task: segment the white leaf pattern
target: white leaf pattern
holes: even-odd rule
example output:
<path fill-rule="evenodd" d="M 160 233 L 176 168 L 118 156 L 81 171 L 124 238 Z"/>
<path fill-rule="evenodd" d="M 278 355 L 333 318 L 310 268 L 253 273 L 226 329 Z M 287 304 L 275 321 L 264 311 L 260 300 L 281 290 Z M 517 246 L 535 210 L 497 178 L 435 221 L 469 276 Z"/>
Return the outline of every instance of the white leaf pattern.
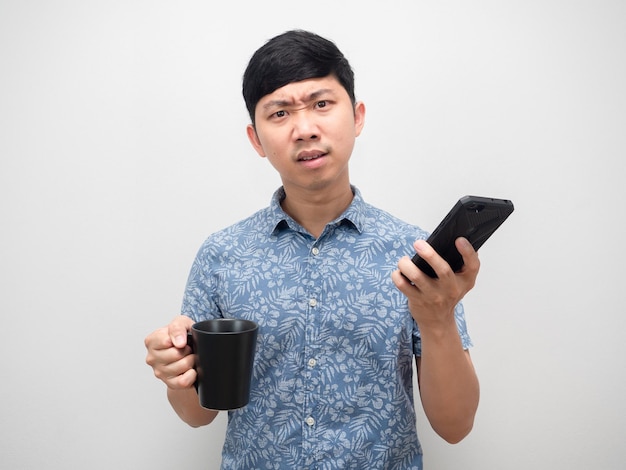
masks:
<path fill-rule="evenodd" d="M 390 277 L 401 256 L 412 255 L 414 239 L 427 237 L 427 233 L 365 203 L 355 187 L 353 203 L 340 218 L 328 225 L 317 241 L 281 210 L 280 203 L 285 194 L 281 188 L 275 194 L 269 207 L 234 225 L 210 236 L 202 246 L 192 266 L 183 301 L 182 313 L 197 321 L 220 316 L 250 319 L 260 324 L 250 402 L 246 407 L 230 412 L 222 459 L 222 469 L 422 469 L 421 448 L 416 434 L 412 379 L 412 357 L 421 353 L 418 328 L 408 311 L 406 299 L 395 287 Z M 471 345 L 460 303 L 454 312 L 464 348 Z"/>

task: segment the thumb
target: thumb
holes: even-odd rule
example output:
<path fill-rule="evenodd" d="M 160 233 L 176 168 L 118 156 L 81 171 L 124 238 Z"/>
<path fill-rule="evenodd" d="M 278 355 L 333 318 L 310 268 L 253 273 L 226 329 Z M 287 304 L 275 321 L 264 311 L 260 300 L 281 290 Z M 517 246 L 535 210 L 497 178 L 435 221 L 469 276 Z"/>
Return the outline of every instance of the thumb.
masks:
<path fill-rule="evenodd" d="M 194 322 L 192 319 L 184 315 L 180 315 L 173 320 L 168 327 L 168 333 L 172 342 L 175 348 L 182 349 L 187 346 L 187 334 Z"/>

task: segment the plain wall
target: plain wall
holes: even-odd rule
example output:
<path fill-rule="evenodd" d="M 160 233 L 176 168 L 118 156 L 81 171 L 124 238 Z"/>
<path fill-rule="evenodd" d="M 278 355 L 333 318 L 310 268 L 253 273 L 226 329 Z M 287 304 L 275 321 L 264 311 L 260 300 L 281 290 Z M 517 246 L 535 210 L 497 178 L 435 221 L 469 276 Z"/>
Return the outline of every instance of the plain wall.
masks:
<path fill-rule="evenodd" d="M 244 134 L 248 120 L 240 91 L 242 73 L 252 52 L 269 38 L 291 28 L 311 29 L 336 41 L 355 68 L 358 99 L 365 101 L 369 115 L 352 159 L 352 179 L 368 201 L 431 231 L 460 195 L 473 194 L 513 199 L 517 210 L 481 250 L 482 267 L 477 286 L 465 299 L 469 328 L 475 344 L 472 353 L 481 382 L 481 403 L 472 435 L 454 447 L 436 438 L 421 413 L 418 424 L 428 469 L 622 469 L 626 458 L 626 349 L 624 183 L 626 172 L 626 5 L 622 0 L 408 1 L 225 2 L 179 1 L 0 0 L 0 310 L 1 314 L 0 467 L 8 469 L 119 469 L 218 468 L 226 416 L 207 428 L 192 429 L 179 421 L 167 403 L 164 387 L 145 363 L 144 336 L 177 316 L 190 264 L 205 236 L 267 205 L 280 181 L 271 166 L 253 151 Z"/>

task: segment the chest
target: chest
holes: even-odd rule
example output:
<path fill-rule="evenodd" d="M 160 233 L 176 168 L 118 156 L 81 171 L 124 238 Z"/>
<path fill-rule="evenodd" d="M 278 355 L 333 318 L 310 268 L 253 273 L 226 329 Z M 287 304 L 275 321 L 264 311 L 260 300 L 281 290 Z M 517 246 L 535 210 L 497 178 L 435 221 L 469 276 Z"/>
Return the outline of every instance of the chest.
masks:
<path fill-rule="evenodd" d="M 244 242 L 224 249 L 214 261 L 212 270 L 215 300 L 223 316 L 251 319 L 260 325 L 259 335 L 271 340 L 271 346 L 283 351 L 305 345 L 317 344 L 321 348 L 335 348 L 336 352 L 352 352 L 355 347 L 365 347 L 380 353 L 398 348 L 398 343 L 409 345 L 413 322 L 408 311 L 405 298 L 393 285 L 391 275 L 403 253 L 404 245 L 374 237 L 346 234 L 338 236 L 316 240 L 304 237 L 273 238 L 248 244 Z"/>

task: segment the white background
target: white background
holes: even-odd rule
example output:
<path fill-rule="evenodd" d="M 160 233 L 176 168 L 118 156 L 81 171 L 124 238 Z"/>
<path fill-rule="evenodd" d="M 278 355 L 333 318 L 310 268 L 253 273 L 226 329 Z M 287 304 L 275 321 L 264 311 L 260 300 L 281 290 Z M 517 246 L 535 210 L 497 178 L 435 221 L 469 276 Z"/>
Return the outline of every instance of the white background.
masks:
<path fill-rule="evenodd" d="M 291 28 L 308 28 L 337 42 L 355 68 L 357 96 L 367 104 L 367 122 L 352 159 L 352 179 L 368 201 L 430 231 L 460 195 L 473 194 L 513 199 L 517 210 L 481 251 L 482 269 L 477 286 L 465 301 L 482 396 L 473 434 L 454 447 L 436 438 L 421 414 L 418 423 L 428 469 L 622 469 L 626 458 L 626 312 L 624 306 L 624 214 L 626 163 L 626 3 L 620 0 L 408 1 L 225 2 L 193 1 L 72 1 L 0 0 L 0 310 L 1 314 L 0 467 L 8 469 L 125 469 L 218 468 L 225 418 L 197 431 L 180 422 L 166 403 L 165 390 L 145 363 L 144 336 L 177 315 L 190 263 L 205 236 L 267 205 L 280 180 L 266 161 L 257 157 L 245 138 L 246 112 L 240 93 L 241 75 L 252 52 L 269 38 Z"/>

